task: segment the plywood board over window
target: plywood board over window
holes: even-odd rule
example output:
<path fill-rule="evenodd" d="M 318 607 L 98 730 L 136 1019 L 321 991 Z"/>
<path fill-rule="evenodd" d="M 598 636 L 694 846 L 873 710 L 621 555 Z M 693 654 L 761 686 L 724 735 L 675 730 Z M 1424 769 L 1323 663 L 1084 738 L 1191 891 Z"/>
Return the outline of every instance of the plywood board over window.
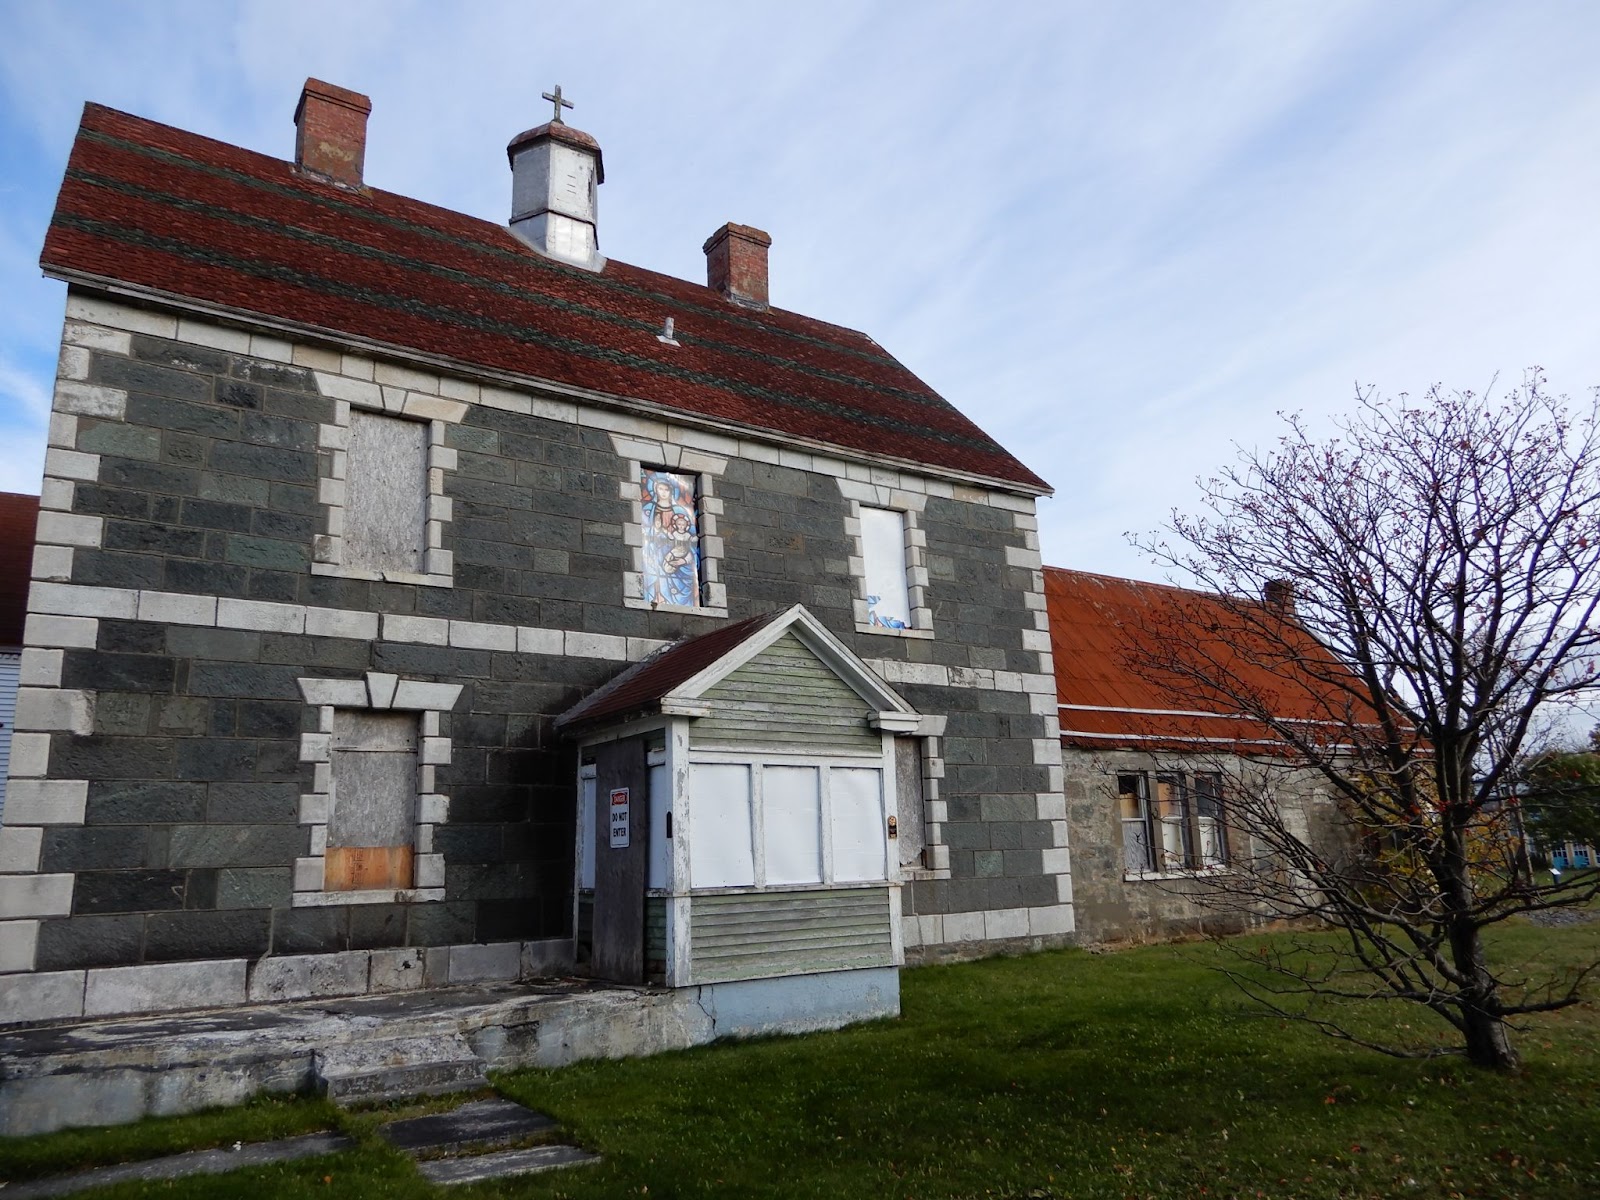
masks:
<path fill-rule="evenodd" d="M 382 572 L 421 573 L 424 569 L 428 490 L 427 482 L 428 426 L 421 422 L 354 410 L 350 421 L 344 543 L 346 565 Z"/>
<path fill-rule="evenodd" d="M 325 890 L 344 891 L 377 888 L 408 888 L 412 885 L 413 829 L 416 820 L 418 723 L 416 714 L 337 710 L 334 717 L 331 762 L 332 782 L 327 841 Z"/>

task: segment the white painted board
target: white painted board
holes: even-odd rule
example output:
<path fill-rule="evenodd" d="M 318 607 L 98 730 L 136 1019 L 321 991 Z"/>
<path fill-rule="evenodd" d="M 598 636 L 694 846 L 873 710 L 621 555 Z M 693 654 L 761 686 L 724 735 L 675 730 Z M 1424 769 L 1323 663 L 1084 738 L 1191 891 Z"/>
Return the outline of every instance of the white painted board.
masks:
<path fill-rule="evenodd" d="M 750 788 L 751 767 L 741 764 L 718 764 L 696 763 L 691 770 L 691 881 L 693 887 L 747 886 L 754 883 Z"/>
<path fill-rule="evenodd" d="M 821 833 L 820 772 L 818 768 L 769 765 L 762 772 L 764 862 L 766 886 L 821 882 Z"/>
<path fill-rule="evenodd" d="M 830 827 L 834 882 L 874 881 L 886 879 L 887 836 L 882 794 L 882 770 L 874 768 L 849 768 L 835 767 L 830 769 Z"/>

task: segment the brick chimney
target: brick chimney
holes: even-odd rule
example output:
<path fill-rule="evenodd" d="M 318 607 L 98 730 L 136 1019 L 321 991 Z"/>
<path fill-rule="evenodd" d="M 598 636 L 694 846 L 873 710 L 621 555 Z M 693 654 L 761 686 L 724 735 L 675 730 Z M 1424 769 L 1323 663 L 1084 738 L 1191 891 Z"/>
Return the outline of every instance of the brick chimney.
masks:
<path fill-rule="evenodd" d="M 367 96 L 308 77 L 293 118 L 297 129 L 295 162 L 298 168 L 342 186 L 358 188 L 362 186 L 367 119 L 372 107 Z"/>
<path fill-rule="evenodd" d="M 1266 606 L 1287 616 L 1294 616 L 1296 609 L 1295 589 L 1292 581 L 1285 579 L 1273 579 L 1266 582 L 1264 588 L 1264 599 Z"/>
<path fill-rule="evenodd" d="M 707 285 L 737 303 L 764 308 L 769 304 L 768 258 L 771 236 L 753 227 L 730 223 L 724 225 L 704 243 L 703 248 L 707 261 Z"/>

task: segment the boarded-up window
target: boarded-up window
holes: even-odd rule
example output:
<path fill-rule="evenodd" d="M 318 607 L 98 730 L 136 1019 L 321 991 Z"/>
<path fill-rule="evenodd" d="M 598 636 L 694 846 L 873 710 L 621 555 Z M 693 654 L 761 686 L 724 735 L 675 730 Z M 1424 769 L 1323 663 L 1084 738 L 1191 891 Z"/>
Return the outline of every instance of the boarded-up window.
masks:
<path fill-rule="evenodd" d="M 663 889 L 668 886 L 670 870 L 671 848 L 669 837 L 671 796 L 668 787 L 668 774 L 663 751 L 651 748 L 648 759 L 650 836 L 646 886 L 651 889 Z"/>
<path fill-rule="evenodd" d="M 909 628 L 912 622 L 908 587 L 904 513 L 893 510 L 864 507 L 860 511 L 863 556 L 865 597 L 870 625 L 885 628 Z"/>
<path fill-rule="evenodd" d="M 344 517 L 344 558 L 346 566 L 417 574 L 424 570 L 427 512 L 427 424 L 358 410 L 351 412 Z"/>
<path fill-rule="evenodd" d="M 691 884 L 693 888 L 747 887 L 780 888 L 806 884 L 881 881 L 888 877 L 882 769 L 876 767 L 804 766 L 788 763 L 695 763 L 691 770 Z"/>
<path fill-rule="evenodd" d="M 882 770 L 861 768 L 835 768 L 830 771 L 831 793 L 831 837 L 834 881 L 863 881 L 884 879 L 886 875 L 885 817 L 882 796 Z"/>
<path fill-rule="evenodd" d="M 691 874 L 693 887 L 750 886 L 755 880 L 751 816 L 751 767 L 743 765 L 719 764 L 695 764 L 692 770 L 693 837 L 691 859 Z"/>
<path fill-rule="evenodd" d="M 766 883 L 770 886 L 782 884 L 816 883 L 822 880 L 820 804 L 820 771 L 814 767 L 768 766 L 762 773 L 763 795 L 762 809 Z"/>
<path fill-rule="evenodd" d="M 418 722 L 415 714 L 335 710 L 331 762 L 331 806 L 327 835 L 325 889 L 330 891 L 411 887 L 413 840 L 417 803 L 417 754 Z"/>

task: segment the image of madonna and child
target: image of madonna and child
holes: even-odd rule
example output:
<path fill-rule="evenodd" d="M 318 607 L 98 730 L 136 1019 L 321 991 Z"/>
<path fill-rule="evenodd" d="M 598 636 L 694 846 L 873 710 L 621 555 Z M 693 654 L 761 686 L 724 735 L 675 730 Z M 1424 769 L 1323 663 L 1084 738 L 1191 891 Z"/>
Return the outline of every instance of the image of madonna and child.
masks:
<path fill-rule="evenodd" d="M 643 521 L 643 597 L 647 602 L 685 606 L 698 605 L 700 600 L 698 525 L 692 479 L 663 472 L 647 471 L 642 477 L 641 502 Z"/>

